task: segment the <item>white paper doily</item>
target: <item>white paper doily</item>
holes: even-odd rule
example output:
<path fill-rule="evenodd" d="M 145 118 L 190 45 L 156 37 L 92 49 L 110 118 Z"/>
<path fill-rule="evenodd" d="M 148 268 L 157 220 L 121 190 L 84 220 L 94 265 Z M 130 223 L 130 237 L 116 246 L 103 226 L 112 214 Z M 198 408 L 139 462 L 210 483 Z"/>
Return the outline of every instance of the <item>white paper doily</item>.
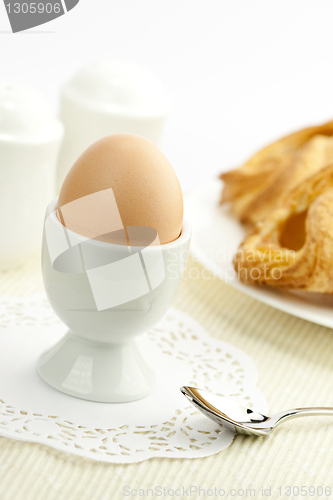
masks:
<path fill-rule="evenodd" d="M 231 444 L 235 434 L 224 429 L 195 410 L 178 390 L 181 385 L 194 385 L 228 397 L 233 397 L 263 412 L 267 411 L 265 399 L 255 386 L 257 379 L 257 371 L 253 362 L 245 353 L 231 345 L 211 338 L 199 324 L 186 314 L 176 309 L 170 309 L 164 318 L 148 333 L 142 336 L 141 345 L 157 374 L 157 382 L 154 390 L 148 397 L 131 403 L 115 404 L 94 403 L 70 397 L 51 388 L 40 379 L 35 370 L 36 361 L 40 353 L 59 339 L 67 331 L 57 318 L 43 294 L 26 297 L 0 297 L 0 435 L 16 439 L 41 443 L 63 451 L 105 462 L 120 463 L 138 462 L 153 457 L 192 458 L 208 456 L 217 453 Z"/>

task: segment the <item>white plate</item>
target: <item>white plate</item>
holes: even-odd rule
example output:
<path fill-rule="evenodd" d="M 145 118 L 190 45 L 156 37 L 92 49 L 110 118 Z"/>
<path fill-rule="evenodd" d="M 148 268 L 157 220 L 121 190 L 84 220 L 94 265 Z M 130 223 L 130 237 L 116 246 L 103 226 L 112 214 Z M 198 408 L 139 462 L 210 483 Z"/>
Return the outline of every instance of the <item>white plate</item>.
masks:
<path fill-rule="evenodd" d="M 219 200 L 221 192 L 221 183 L 217 181 L 188 194 L 185 205 L 187 219 L 191 222 L 193 233 L 191 245 L 191 252 L 200 263 L 227 283 L 254 298 L 277 309 L 318 324 L 333 328 L 333 306 L 313 303 L 288 293 L 273 289 L 248 286 L 240 282 L 235 275 L 232 263 L 232 258 L 245 234 L 244 229 L 234 217 L 228 213 L 228 208 L 219 206 Z"/>

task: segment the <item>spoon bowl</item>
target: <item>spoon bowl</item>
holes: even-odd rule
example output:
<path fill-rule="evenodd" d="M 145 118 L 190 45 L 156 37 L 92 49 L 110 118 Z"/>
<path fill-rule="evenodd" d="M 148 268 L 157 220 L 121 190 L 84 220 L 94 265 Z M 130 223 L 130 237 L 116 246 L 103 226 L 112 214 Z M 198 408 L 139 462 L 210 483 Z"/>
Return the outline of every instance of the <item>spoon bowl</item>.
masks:
<path fill-rule="evenodd" d="M 319 416 L 328 415 L 333 416 L 333 408 L 318 407 L 316 408 L 298 408 L 282 412 L 268 416 L 262 414 L 253 409 L 243 406 L 236 401 L 194 387 L 184 386 L 180 388 L 183 395 L 199 410 L 206 416 L 224 427 L 241 434 L 264 437 L 270 434 L 277 425 L 286 420 L 303 416 Z"/>

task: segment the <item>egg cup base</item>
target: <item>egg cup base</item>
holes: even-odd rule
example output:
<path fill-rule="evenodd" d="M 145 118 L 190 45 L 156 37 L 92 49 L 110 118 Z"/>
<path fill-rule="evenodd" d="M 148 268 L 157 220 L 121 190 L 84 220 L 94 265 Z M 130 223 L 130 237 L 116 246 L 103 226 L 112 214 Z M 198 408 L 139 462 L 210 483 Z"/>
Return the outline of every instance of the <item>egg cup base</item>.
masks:
<path fill-rule="evenodd" d="M 152 391 L 155 381 L 155 374 L 147 365 L 140 351 L 138 339 L 134 339 L 128 342 L 111 344 L 87 341 L 69 331 L 66 335 L 56 344 L 44 352 L 37 361 L 37 372 L 44 382 L 61 392 L 74 397 L 94 402 L 109 403 L 119 403 L 128 402 L 143 398 Z"/>

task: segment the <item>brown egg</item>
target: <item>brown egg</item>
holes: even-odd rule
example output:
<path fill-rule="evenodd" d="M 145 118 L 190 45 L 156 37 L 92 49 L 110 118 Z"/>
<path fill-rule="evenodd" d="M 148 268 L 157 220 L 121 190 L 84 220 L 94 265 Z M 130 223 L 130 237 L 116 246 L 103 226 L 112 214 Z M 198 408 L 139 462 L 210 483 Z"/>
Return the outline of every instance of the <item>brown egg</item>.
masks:
<path fill-rule="evenodd" d="M 183 212 L 183 199 L 179 181 L 169 161 L 157 147 L 145 138 L 132 134 L 115 134 L 104 138 L 91 145 L 75 162 L 64 181 L 58 200 L 58 216 L 64 225 L 75 232 L 90 238 L 126 244 L 126 237 L 128 242 L 128 234 L 137 234 L 134 227 L 143 226 L 156 229 L 161 245 L 173 241 L 179 237 L 182 228 Z M 140 238 L 135 242 L 130 244 L 141 244 Z M 126 233 L 124 241 L 121 236 Z M 114 237 L 118 234 L 119 238 Z"/>

